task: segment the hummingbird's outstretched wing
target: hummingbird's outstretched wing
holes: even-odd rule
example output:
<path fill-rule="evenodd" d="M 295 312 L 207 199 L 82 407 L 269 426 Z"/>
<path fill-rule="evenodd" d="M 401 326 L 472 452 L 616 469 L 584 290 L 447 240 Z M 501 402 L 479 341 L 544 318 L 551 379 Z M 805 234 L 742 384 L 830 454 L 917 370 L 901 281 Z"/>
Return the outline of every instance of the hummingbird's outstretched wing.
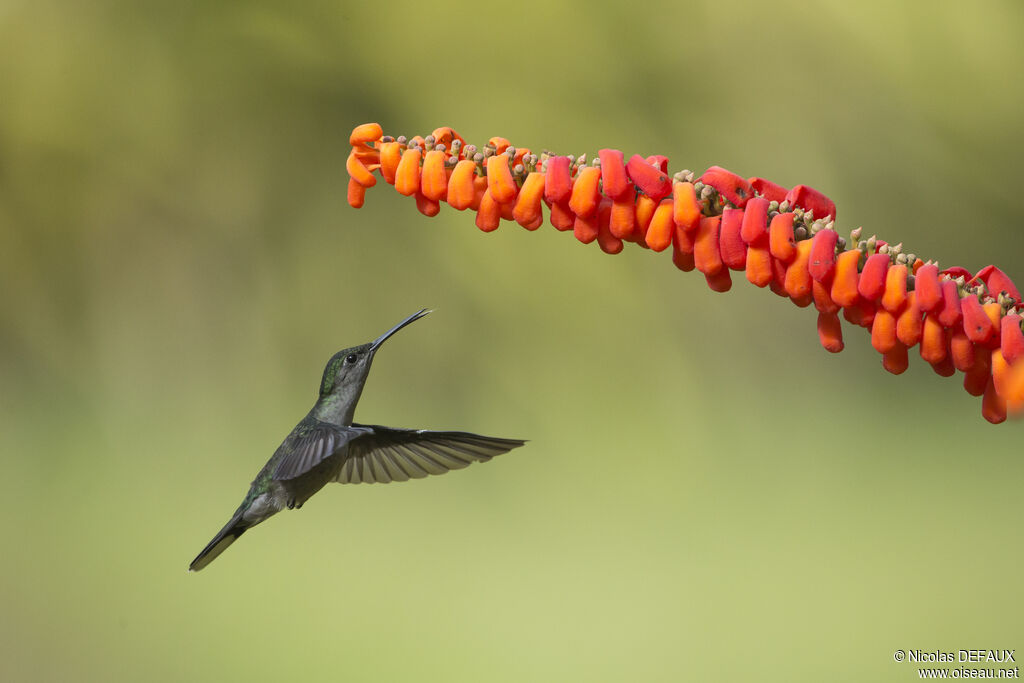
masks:
<path fill-rule="evenodd" d="M 365 434 L 372 433 L 370 429 L 359 427 L 342 427 L 317 421 L 299 425 L 280 447 L 277 454 L 282 456 L 273 472 L 273 479 L 278 480 L 290 480 L 307 473 L 329 457 L 345 447 L 352 440 Z"/>
<path fill-rule="evenodd" d="M 495 438 L 464 432 L 396 429 L 382 426 L 352 424 L 352 430 L 362 430 L 351 438 L 347 457 L 340 472 L 333 480 L 339 483 L 386 483 L 424 477 L 466 467 L 473 462 L 484 462 L 524 444 L 524 440 Z"/>

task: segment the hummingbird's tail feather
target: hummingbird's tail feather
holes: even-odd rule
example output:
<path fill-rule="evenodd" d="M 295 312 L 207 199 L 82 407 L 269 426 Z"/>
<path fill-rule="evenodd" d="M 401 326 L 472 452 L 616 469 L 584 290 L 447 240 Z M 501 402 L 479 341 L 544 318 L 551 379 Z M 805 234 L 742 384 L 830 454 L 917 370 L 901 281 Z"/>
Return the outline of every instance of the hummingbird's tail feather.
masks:
<path fill-rule="evenodd" d="M 243 522 L 240 513 L 236 514 L 199 554 L 192 562 L 189 567 L 190 572 L 200 571 L 215 559 L 250 527 Z"/>

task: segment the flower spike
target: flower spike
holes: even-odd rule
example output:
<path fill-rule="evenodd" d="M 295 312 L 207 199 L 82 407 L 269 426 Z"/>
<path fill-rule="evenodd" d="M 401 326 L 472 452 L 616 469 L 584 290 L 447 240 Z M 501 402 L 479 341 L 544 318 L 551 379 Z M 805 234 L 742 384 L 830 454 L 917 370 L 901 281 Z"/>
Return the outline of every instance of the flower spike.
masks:
<path fill-rule="evenodd" d="M 921 358 L 943 377 L 962 372 L 965 391 L 982 399 L 982 415 L 993 424 L 1004 421 L 1009 413 L 1024 413 L 1024 300 L 1011 278 L 993 264 L 973 273 L 959 266 L 943 267 L 875 237 L 863 239 L 860 227 L 843 237 L 837 228 L 834 201 L 808 185 L 786 187 L 759 177 L 744 178 L 716 165 L 699 175 L 686 170 L 670 174 L 667 156 L 624 155 L 620 150 L 601 148 L 594 159 L 533 152 L 496 136 L 478 149 L 449 127 L 439 127 L 426 137 L 384 136 L 381 125 L 367 122 L 352 129 L 346 167 L 349 176 L 347 198 L 351 207 L 362 208 L 367 190 L 377 185 L 376 173 L 402 195 L 413 197 L 420 213 L 434 217 L 445 202 L 459 211 L 472 210 L 478 229 L 490 233 L 509 220 L 536 231 L 546 220 L 559 231 L 571 231 L 584 245 L 593 242 L 606 254 L 618 254 L 628 241 L 656 253 L 671 248 L 673 264 L 682 271 L 700 270 L 711 290 L 724 293 L 732 287 L 731 271 L 743 271 L 747 280 L 803 307 L 815 305 L 819 343 L 832 354 L 844 349 L 841 319 L 870 331 L 871 344 L 882 356 L 883 368 L 899 375 L 908 368 L 910 349 L 918 345 Z"/>

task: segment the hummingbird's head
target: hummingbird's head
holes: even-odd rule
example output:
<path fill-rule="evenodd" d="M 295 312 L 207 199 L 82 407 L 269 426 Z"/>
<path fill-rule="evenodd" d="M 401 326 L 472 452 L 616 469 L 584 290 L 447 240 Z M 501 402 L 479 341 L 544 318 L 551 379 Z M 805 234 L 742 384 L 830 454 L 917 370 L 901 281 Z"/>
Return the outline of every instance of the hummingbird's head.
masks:
<path fill-rule="evenodd" d="M 325 367 L 320 390 L 321 399 L 333 395 L 353 407 L 360 395 L 367 378 L 374 355 L 383 343 L 400 329 L 430 313 L 430 309 L 422 309 L 416 313 L 408 317 L 372 342 L 345 349 L 332 356 Z"/>

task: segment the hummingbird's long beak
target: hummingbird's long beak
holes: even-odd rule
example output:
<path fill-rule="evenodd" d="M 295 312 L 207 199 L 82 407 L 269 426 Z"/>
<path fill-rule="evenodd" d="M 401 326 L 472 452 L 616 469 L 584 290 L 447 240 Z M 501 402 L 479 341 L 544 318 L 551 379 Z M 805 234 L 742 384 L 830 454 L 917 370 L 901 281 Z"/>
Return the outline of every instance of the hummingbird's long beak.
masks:
<path fill-rule="evenodd" d="M 406 318 L 388 331 L 376 339 L 370 346 L 369 351 L 371 353 L 375 352 L 388 338 L 404 327 L 432 312 L 430 309 L 422 309 Z"/>

